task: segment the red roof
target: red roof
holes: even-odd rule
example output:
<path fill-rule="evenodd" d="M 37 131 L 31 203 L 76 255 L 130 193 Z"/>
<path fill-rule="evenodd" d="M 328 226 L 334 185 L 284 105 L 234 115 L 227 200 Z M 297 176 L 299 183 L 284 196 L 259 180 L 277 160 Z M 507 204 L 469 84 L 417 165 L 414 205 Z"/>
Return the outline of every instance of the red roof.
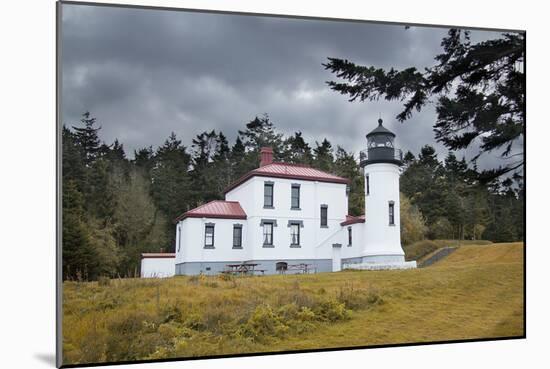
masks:
<path fill-rule="evenodd" d="M 211 218 L 234 219 L 246 219 L 247 217 L 239 202 L 235 201 L 214 200 L 184 213 L 175 219 L 175 223 L 186 218 Z"/>
<path fill-rule="evenodd" d="M 253 170 L 249 172 L 225 189 L 224 194 L 230 191 L 254 176 L 270 177 L 290 179 L 314 181 L 334 183 L 349 184 L 351 180 L 341 177 L 301 164 L 279 163 L 271 163 Z"/>
<path fill-rule="evenodd" d="M 343 226 L 359 223 L 365 223 L 365 215 L 357 216 L 346 215 L 346 219 L 345 221 L 340 223 L 342 227 Z"/>
<path fill-rule="evenodd" d="M 175 257 L 175 253 L 143 253 L 141 254 L 142 258 L 173 258 Z"/>

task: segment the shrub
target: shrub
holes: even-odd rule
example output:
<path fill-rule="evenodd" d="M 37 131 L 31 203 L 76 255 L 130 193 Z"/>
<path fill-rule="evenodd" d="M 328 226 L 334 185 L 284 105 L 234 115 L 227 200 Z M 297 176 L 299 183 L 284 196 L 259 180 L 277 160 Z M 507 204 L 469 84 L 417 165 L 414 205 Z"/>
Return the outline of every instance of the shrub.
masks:
<path fill-rule="evenodd" d="M 243 332 L 245 335 L 250 337 L 254 340 L 260 341 L 270 336 L 282 337 L 287 332 L 289 327 L 283 323 L 278 315 L 272 308 L 270 305 L 261 305 L 256 308 L 251 316 L 243 327 Z"/>
<path fill-rule="evenodd" d="M 157 331 L 158 327 L 155 317 L 143 311 L 133 311 L 116 314 L 107 323 L 108 334 L 106 338 L 106 346 L 105 344 L 106 357 L 107 361 L 134 360 L 148 356 L 155 351 L 160 337 Z"/>
<path fill-rule="evenodd" d="M 340 302 L 335 299 L 328 299 L 315 306 L 314 310 L 313 310 L 315 314 L 320 320 L 332 322 L 341 320 L 345 320 L 349 318 L 349 311 L 346 309 L 345 304 Z"/>
<path fill-rule="evenodd" d="M 307 322 L 316 320 L 317 318 L 314 312 L 309 308 L 307 307 L 303 307 L 297 312 L 296 317 L 297 319 L 303 322 Z"/>

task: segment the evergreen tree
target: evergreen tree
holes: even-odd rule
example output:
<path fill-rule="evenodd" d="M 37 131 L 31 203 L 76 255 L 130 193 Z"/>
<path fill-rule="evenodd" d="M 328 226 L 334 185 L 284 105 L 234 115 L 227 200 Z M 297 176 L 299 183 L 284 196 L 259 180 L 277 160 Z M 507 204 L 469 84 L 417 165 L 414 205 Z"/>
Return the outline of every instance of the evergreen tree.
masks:
<path fill-rule="evenodd" d="M 246 159 L 246 150 L 244 145 L 240 137 L 237 137 L 236 141 L 231 149 L 230 160 L 230 165 L 232 172 L 231 178 L 231 182 L 236 180 L 245 174 L 250 170 L 248 162 Z"/>
<path fill-rule="evenodd" d="M 357 163 L 352 153 L 348 153 L 341 147 L 337 145 L 336 156 L 335 154 L 336 159 L 333 165 L 333 172 L 337 175 L 346 178 L 350 180 L 348 191 L 348 213 L 351 215 L 360 215 L 365 214 L 364 193 L 364 179 L 360 171 Z"/>
<path fill-rule="evenodd" d="M 79 191 L 84 191 L 86 186 L 86 169 L 84 165 L 84 156 L 80 147 L 77 143 L 75 135 L 65 126 L 63 126 L 62 131 L 62 174 L 63 182 L 73 181 Z"/>
<path fill-rule="evenodd" d="M 312 150 L 302 137 L 302 132 L 295 132 L 295 134 L 285 140 L 284 144 L 285 148 L 285 152 L 283 154 L 285 162 L 303 164 L 310 165 L 313 160 L 312 154 Z"/>
<path fill-rule="evenodd" d="M 271 147 L 273 150 L 274 158 L 278 160 L 283 156 L 283 135 L 277 132 L 274 125 L 267 114 L 265 114 L 261 117 L 255 117 L 253 120 L 246 124 L 246 130 L 243 131 L 239 130 L 239 134 L 245 147 L 248 161 L 254 163 L 254 167 L 256 167 L 259 160 L 259 152 L 262 147 Z"/>
<path fill-rule="evenodd" d="M 85 127 L 77 127 L 73 126 L 75 143 L 81 148 L 83 156 L 83 161 L 86 166 L 90 166 L 93 161 L 97 158 L 100 152 L 100 141 L 98 136 L 98 132 L 101 127 L 95 127 L 96 119 L 87 111 L 82 116 L 81 122 Z"/>
<path fill-rule="evenodd" d="M 503 33 L 499 38 L 473 43 L 470 39 L 470 31 L 452 28 L 441 42 L 443 53 L 435 56 L 436 64 L 422 72 L 413 67 L 399 71 L 392 68 L 388 70 L 357 65 L 347 60 L 329 58 L 324 67 L 346 82 L 327 81 L 331 89 L 349 97 L 351 101 L 377 100 L 382 97 L 388 100 L 405 101 L 403 111 L 396 116 L 402 122 L 410 118 L 414 110 L 420 111 L 433 97 L 437 98 L 437 120 L 434 126 L 435 138 L 451 150 L 465 149 L 475 142 L 480 142 L 478 155 L 498 149 L 502 150 L 501 157 L 517 159 L 505 165 L 478 173 L 479 180 L 489 181 L 508 172 L 514 172 L 520 175 L 523 167 L 523 156 L 513 151 L 513 145 L 519 141 L 524 134 L 525 116 L 525 75 L 522 67 L 525 54 L 525 33 Z"/>
<path fill-rule="evenodd" d="M 124 180 L 117 193 L 118 201 L 114 213 L 114 220 L 116 240 L 122 251 L 118 270 L 121 275 L 132 275 L 140 263 L 141 253 L 146 252 L 160 251 L 161 248 L 170 249 L 170 241 L 173 236 L 166 218 L 158 211 L 150 194 L 150 181 L 137 169 L 130 173 L 128 180 Z"/>
<path fill-rule="evenodd" d="M 188 172 L 191 164 L 190 157 L 181 141 L 177 139 L 176 135 L 172 132 L 169 137 L 162 146 L 157 149 L 155 156 L 155 165 L 152 171 L 152 183 L 151 190 L 154 202 L 158 208 L 168 220 L 172 220 L 185 211 L 190 209 L 192 197 L 190 196 L 191 186 L 191 180 Z M 167 228 L 171 237 L 172 250 L 175 237 L 175 227 L 170 223 Z"/>
<path fill-rule="evenodd" d="M 152 146 L 142 148 L 138 150 L 134 150 L 134 158 L 133 162 L 136 167 L 143 171 L 143 173 L 149 174 L 154 164 L 154 152 Z"/>
<path fill-rule="evenodd" d="M 78 190 L 76 183 L 72 180 L 63 181 L 62 196 L 62 271 L 64 279 L 78 279 L 82 280 L 95 279 L 99 274 L 99 257 L 96 251 L 92 246 L 90 242 L 90 234 L 85 222 L 84 199 L 82 195 Z"/>
<path fill-rule="evenodd" d="M 221 160 L 227 153 L 219 153 L 218 147 L 220 138 L 216 132 L 213 130 L 209 132 L 203 132 L 197 136 L 192 140 L 191 153 L 191 159 L 193 168 L 190 173 L 192 182 L 193 196 L 193 204 L 198 205 L 216 199 L 220 197 L 219 175 L 214 164 L 214 158 Z"/>
<path fill-rule="evenodd" d="M 320 145 L 317 141 L 315 142 L 316 146 L 313 150 L 314 155 L 313 166 L 319 169 L 327 172 L 331 172 L 334 159 L 333 155 L 333 151 L 331 143 L 325 138 Z"/>

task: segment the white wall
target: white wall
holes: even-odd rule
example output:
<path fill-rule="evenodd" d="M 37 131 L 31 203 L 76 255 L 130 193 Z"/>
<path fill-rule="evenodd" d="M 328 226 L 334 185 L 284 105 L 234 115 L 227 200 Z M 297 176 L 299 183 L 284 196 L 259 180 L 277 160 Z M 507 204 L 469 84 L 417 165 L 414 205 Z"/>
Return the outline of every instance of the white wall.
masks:
<path fill-rule="evenodd" d="M 365 223 L 354 223 L 354 224 L 342 227 L 342 234 L 340 238 L 342 246 L 342 258 L 349 258 L 361 256 L 363 254 L 365 245 L 364 235 Z M 348 227 L 351 227 L 352 231 L 352 244 L 351 247 L 348 243 Z"/>
<path fill-rule="evenodd" d="M 342 184 L 264 177 L 253 177 L 244 184 L 232 190 L 226 194 L 226 200 L 240 202 L 248 217 L 248 234 L 246 248 L 252 250 L 251 258 L 258 260 L 284 258 L 294 259 L 327 258 L 332 258 L 332 249 L 326 245 L 331 245 L 333 240 L 342 229 L 340 223 L 345 220 L 348 210 L 348 199 L 346 193 L 346 185 Z M 274 248 L 263 248 L 262 231 L 260 224 L 262 219 L 277 219 L 277 225 L 274 229 Z M 304 226 L 301 230 L 300 237 L 301 248 L 290 248 L 290 229 L 288 225 L 288 220 L 295 220 L 302 221 Z M 273 209 L 264 209 L 264 185 L 266 181 L 274 182 L 274 190 Z M 291 184 L 300 184 L 300 210 L 291 210 Z M 328 228 L 320 227 L 320 207 L 322 203 L 328 205 Z"/>
<path fill-rule="evenodd" d="M 363 255 L 404 255 L 401 245 L 400 236 L 400 212 L 399 189 L 399 166 L 392 164 L 378 163 L 365 166 L 364 175 L 369 175 L 370 188 L 369 195 L 365 196 L 366 217 Z M 395 226 L 389 226 L 389 216 L 388 205 L 389 201 L 394 201 L 394 212 Z"/>
<path fill-rule="evenodd" d="M 173 276 L 175 273 L 175 260 L 172 256 L 172 258 L 142 258 L 141 265 L 141 278 L 154 278 L 156 277 L 161 278 Z"/>
<path fill-rule="evenodd" d="M 250 259 L 251 250 L 245 246 L 247 245 L 247 221 L 240 219 L 195 218 L 187 218 L 177 224 L 182 227 L 181 238 L 182 236 L 181 246 L 178 252 L 178 240 L 176 240 L 176 263 L 188 262 L 215 261 L 242 261 Z M 207 223 L 214 223 L 214 249 L 205 249 L 205 227 Z M 242 225 L 242 249 L 233 249 L 233 227 L 236 223 Z"/>

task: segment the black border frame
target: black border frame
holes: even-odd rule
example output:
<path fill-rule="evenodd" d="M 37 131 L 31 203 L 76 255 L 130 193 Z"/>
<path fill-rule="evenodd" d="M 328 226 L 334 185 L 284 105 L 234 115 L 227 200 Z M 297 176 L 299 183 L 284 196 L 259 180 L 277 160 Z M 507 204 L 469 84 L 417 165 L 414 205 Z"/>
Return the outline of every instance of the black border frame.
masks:
<path fill-rule="evenodd" d="M 412 347 L 417 346 L 496 341 L 527 339 L 527 282 L 527 153 L 527 88 L 524 92 L 525 98 L 524 110 L 523 153 L 524 160 L 523 171 L 524 182 L 523 241 L 524 245 L 523 252 L 523 335 L 513 336 L 436 341 L 414 342 L 361 346 L 335 347 L 266 352 L 253 352 L 249 353 L 205 356 L 108 362 L 77 364 L 63 364 L 62 349 L 63 342 L 62 319 L 62 244 L 62 137 L 61 94 L 62 72 L 60 60 L 62 53 L 62 4 L 72 5 L 123 8 L 150 10 L 173 11 L 192 13 L 238 15 L 277 18 L 359 23 L 440 28 L 456 28 L 483 31 L 523 33 L 525 37 L 524 50 L 524 76 L 525 82 L 527 77 L 527 31 L 523 29 L 511 29 L 440 24 L 415 23 L 371 20 L 292 15 L 205 9 L 112 3 L 99 3 L 87 1 L 56 0 L 56 19 L 55 74 L 56 84 L 55 88 L 56 104 L 55 108 L 56 132 L 56 192 L 55 196 L 56 202 L 56 299 L 56 368 L 71 368 L 134 364 L 216 359 L 274 355 L 339 351 L 399 347 Z"/>

